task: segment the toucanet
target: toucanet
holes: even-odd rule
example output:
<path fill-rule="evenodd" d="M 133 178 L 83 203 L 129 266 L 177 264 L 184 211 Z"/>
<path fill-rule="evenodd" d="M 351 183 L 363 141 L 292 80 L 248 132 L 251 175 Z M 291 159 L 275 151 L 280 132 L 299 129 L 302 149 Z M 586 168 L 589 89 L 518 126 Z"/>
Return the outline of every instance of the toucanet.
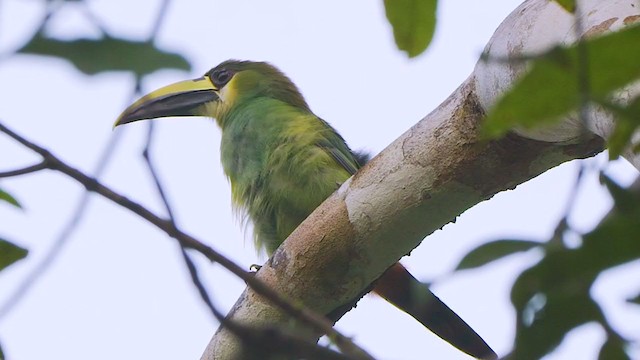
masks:
<path fill-rule="evenodd" d="M 201 116 L 214 118 L 222 131 L 221 144 L 221 163 L 231 184 L 233 203 L 247 214 L 252 223 L 256 246 L 271 255 L 305 218 L 363 165 L 368 157 L 352 151 L 341 136 L 326 122 L 314 114 L 293 82 L 273 65 L 263 62 L 229 60 L 218 65 L 199 78 L 180 82 L 161 88 L 141 98 L 125 110 L 116 122 L 116 126 L 146 119 L 176 116 Z M 434 333 L 462 351 L 477 358 L 490 359 L 498 357 L 478 334 L 423 284 L 417 280 L 398 262 L 384 273 L 372 290 L 413 317 Z"/>

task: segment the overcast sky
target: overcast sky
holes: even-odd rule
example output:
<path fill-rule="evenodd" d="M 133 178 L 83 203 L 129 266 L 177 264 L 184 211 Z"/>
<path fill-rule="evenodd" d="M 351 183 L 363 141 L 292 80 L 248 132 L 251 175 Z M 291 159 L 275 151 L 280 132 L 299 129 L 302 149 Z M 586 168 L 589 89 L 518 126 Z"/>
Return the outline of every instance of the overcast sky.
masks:
<path fill-rule="evenodd" d="M 352 147 L 377 153 L 438 105 L 471 73 L 477 58 L 496 27 L 521 1 L 440 1 L 438 28 L 433 44 L 425 54 L 412 61 L 396 49 L 380 1 L 326 1 L 313 3 L 292 1 L 173 1 L 157 42 L 162 48 L 187 54 L 193 65 L 193 72 L 160 71 L 144 79 L 145 92 L 178 80 L 199 76 L 218 63 L 229 58 L 271 61 L 297 83 L 314 111 L 340 131 Z M 16 308 L 0 320 L 0 341 L 9 359 L 198 359 L 217 326 L 192 287 L 174 241 L 125 210 L 94 196 L 82 221 L 59 258 Z M 508 352 L 514 333 L 514 315 L 507 293 L 517 273 L 535 261 L 537 254 L 514 256 L 477 271 L 445 276 L 467 250 L 485 241 L 505 237 L 543 240 L 549 238 L 565 207 L 570 189 L 574 186 L 578 162 L 570 162 L 471 209 L 429 238 L 402 262 L 421 280 L 441 279 L 432 289 L 467 321 L 501 354 Z M 64 60 L 15 55 L 0 62 L 0 121 L 79 168 L 90 172 L 113 133 L 112 124 L 130 100 L 134 78 L 126 73 L 110 73 L 89 77 L 80 74 Z M 210 119 L 165 119 L 157 122 L 153 153 L 181 228 L 196 236 L 245 267 L 266 259 L 255 252 L 249 234 L 231 212 L 229 187 L 219 164 L 219 131 Z M 24 212 L 0 205 L 0 235 L 30 249 L 29 258 L 0 273 L 0 306 L 41 259 L 70 218 L 83 189 L 60 174 L 45 172 L 2 181 L 0 185 L 24 203 Z M 367 296 L 338 323 L 338 328 L 380 359 L 469 359 L 379 298 Z M 108 185 L 160 212 L 161 206 L 140 155 L 148 125 L 139 123 L 115 130 L 123 133 L 103 180 Z M 597 180 L 597 170 L 605 168 L 614 178 L 627 185 L 637 174 L 624 160 L 606 165 L 606 155 L 586 161 L 592 171 L 585 177 L 571 222 L 578 230 L 587 231 L 609 209 L 611 202 Z M 145 40 L 157 13 L 160 0 L 90 0 L 90 7 L 112 33 Z M 43 14 L 42 2 L 7 0 L 0 2 L 0 53 L 4 54 L 18 48 L 30 37 Z M 607 314 L 628 335 L 640 333 L 640 313 L 622 312 L 621 298 L 638 292 L 625 284 L 637 282 L 638 263 L 609 273 L 595 287 L 594 294 L 611 305 Z M 227 311 L 245 286 L 226 271 L 195 256 L 216 305 Z M 571 336 L 550 359 L 589 359 L 602 342 L 602 330 L 589 324 Z M 67 6 L 56 15 L 49 32 L 64 39 L 96 35 L 96 31 L 77 5 Z M 37 157 L 0 135 L 0 171 L 31 164 Z"/>

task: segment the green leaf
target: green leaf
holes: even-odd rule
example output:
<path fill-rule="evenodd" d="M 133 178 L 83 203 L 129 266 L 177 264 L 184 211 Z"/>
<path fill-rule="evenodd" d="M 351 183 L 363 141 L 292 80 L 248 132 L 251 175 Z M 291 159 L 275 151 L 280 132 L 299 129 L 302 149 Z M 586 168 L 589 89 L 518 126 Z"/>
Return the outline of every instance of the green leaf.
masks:
<path fill-rule="evenodd" d="M 4 201 L 16 207 L 21 208 L 23 207 L 21 205 L 13 196 L 1 189 L 0 190 L 0 201 Z"/>
<path fill-rule="evenodd" d="M 26 256 L 28 252 L 27 250 L 0 238 L 0 270 L 4 270 L 3 269 Z"/>
<path fill-rule="evenodd" d="M 629 146 L 633 134 L 638 127 L 640 127 L 640 97 L 636 97 L 629 102 L 629 104 L 623 106 L 606 102 L 599 102 L 602 106 L 612 112 L 616 117 L 616 121 L 614 130 L 607 141 L 608 145 L 610 159 L 617 159 L 625 149 Z"/>
<path fill-rule="evenodd" d="M 100 39 L 90 39 L 62 40 L 36 35 L 31 41 L 18 51 L 20 53 L 59 57 L 68 60 L 80 71 L 90 75 L 110 71 L 132 71 L 139 76 L 153 72 L 157 70 L 166 68 L 186 70 L 190 70 L 191 66 L 182 55 L 163 51 L 157 48 L 150 42 L 126 40 L 107 36 Z"/>
<path fill-rule="evenodd" d="M 579 73 L 578 49 L 575 45 L 570 47 L 557 47 L 541 56 L 532 62 L 531 70 L 516 82 L 513 88 L 504 95 L 489 112 L 482 130 L 484 137 L 498 137 L 515 127 L 531 128 L 556 122 L 569 112 L 578 108 L 580 91 L 578 79 Z M 587 40 L 584 44 L 588 58 L 588 68 L 586 75 L 589 80 L 589 99 L 605 99 L 614 91 L 640 78 L 640 63 L 635 56 L 629 55 L 640 53 L 640 26 L 632 26 L 623 30 Z"/>
<path fill-rule="evenodd" d="M 614 209 L 625 214 L 631 214 L 640 213 L 640 194 L 629 190 L 622 187 L 616 183 L 610 178 L 601 172 L 600 180 L 606 187 L 614 201 Z"/>
<path fill-rule="evenodd" d="M 555 0 L 555 2 L 559 4 L 561 6 L 567 11 L 573 14 L 575 12 L 576 8 L 575 0 Z"/>
<path fill-rule="evenodd" d="M 624 348 L 626 343 L 617 338 L 611 338 L 603 344 L 599 353 L 598 360 L 632 360 L 626 352 Z"/>
<path fill-rule="evenodd" d="M 590 290 L 596 279 L 602 272 L 625 263 L 640 259 L 640 246 L 638 246 L 638 235 L 640 231 L 640 196 L 633 194 L 628 190 L 616 187 L 614 199 L 623 198 L 622 191 L 628 192 L 624 204 L 617 204 L 593 231 L 583 236 L 582 247 L 573 249 L 556 246 L 546 248 L 546 256 L 539 262 L 519 275 L 512 289 L 511 298 L 517 312 L 516 339 L 512 359 L 539 359 L 555 348 L 569 331 L 576 327 L 589 322 L 598 322 L 610 330 L 607 334 L 609 340 L 623 339 L 609 324 L 598 304 L 590 296 Z M 616 348 L 602 350 L 613 353 Z"/>
<path fill-rule="evenodd" d="M 395 41 L 399 49 L 406 52 L 410 58 L 421 54 L 427 48 L 431 41 L 435 32 L 436 20 L 437 0 L 384 0 L 385 9 L 387 18 L 392 27 Z"/>
<path fill-rule="evenodd" d="M 515 253 L 529 250 L 533 248 L 539 247 L 543 244 L 534 241 L 512 240 L 498 240 L 484 244 L 468 252 L 459 263 L 455 269 L 458 270 L 468 269 L 478 267 Z"/>

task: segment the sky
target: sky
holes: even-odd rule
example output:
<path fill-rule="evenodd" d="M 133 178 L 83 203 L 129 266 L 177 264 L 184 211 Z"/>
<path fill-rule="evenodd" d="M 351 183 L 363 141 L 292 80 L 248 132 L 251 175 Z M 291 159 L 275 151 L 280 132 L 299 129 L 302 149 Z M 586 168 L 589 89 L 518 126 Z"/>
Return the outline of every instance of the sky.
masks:
<path fill-rule="evenodd" d="M 193 64 L 193 72 L 161 70 L 143 79 L 144 92 L 180 80 L 196 77 L 228 58 L 270 61 L 281 69 L 297 83 L 315 113 L 331 123 L 354 148 L 378 153 L 449 96 L 472 71 L 482 49 L 500 23 L 520 1 L 440 1 L 438 12 L 438 27 L 431 48 L 414 60 L 397 51 L 380 1 L 268 2 L 173 1 L 156 41 L 161 48 L 185 54 Z M 13 310 L 0 319 L 0 341 L 8 359 L 112 359 L 117 358 L 198 359 L 217 326 L 191 284 L 175 242 L 136 216 L 94 195 L 87 211 L 56 262 Z M 63 60 L 30 56 L 6 56 L 30 37 L 43 15 L 42 2 L 9 0 L 0 2 L 0 91 L 4 100 L 0 105 L 0 121 L 83 171 L 92 172 L 107 143 L 120 131 L 117 147 L 100 181 L 162 214 L 162 206 L 141 157 L 148 127 L 143 122 L 112 130 L 113 121 L 130 102 L 134 77 L 123 72 L 84 76 Z M 438 280 L 432 290 L 471 324 L 500 355 L 508 352 L 513 339 L 515 319 L 508 292 L 518 272 L 535 262 L 538 254 L 530 253 L 509 257 L 483 268 L 451 275 L 450 271 L 468 250 L 486 241 L 507 237 L 546 240 L 562 215 L 580 163 L 574 160 L 478 205 L 428 238 L 402 262 L 422 281 Z M 152 151 L 180 227 L 245 267 L 267 260 L 253 249 L 249 233 L 231 211 L 230 190 L 219 163 L 219 131 L 209 118 L 158 120 Z M 48 171 L 13 179 L 2 179 L 0 185 L 23 203 L 24 212 L 0 205 L 0 235 L 30 249 L 28 258 L 0 273 L 0 307 L 48 251 L 72 215 L 84 190 L 67 177 Z M 337 328 L 380 359 L 469 359 L 379 298 L 367 296 L 337 324 Z M 607 163 L 605 154 L 582 162 L 590 170 L 582 183 L 570 222 L 579 231 L 589 231 L 612 204 L 596 177 L 601 168 L 625 186 L 635 178 L 638 172 L 624 161 Z M 111 33 L 140 40 L 147 39 L 161 1 L 93 0 L 88 6 Z M 625 335 L 640 334 L 640 313 L 625 306 L 622 299 L 639 291 L 627 285 L 637 282 L 638 262 L 605 273 L 593 289 L 594 296 L 608 307 L 606 314 Z M 216 306 L 228 311 L 245 285 L 222 268 L 195 257 Z M 585 325 L 569 337 L 549 359 L 592 359 L 604 336 L 596 325 Z M 98 34 L 78 4 L 68 3 L 54 17 L 48 33 L 63 39 Z M 38 158 L 6 137 L 0 135 L 0 171 L 35 163 Z"/>

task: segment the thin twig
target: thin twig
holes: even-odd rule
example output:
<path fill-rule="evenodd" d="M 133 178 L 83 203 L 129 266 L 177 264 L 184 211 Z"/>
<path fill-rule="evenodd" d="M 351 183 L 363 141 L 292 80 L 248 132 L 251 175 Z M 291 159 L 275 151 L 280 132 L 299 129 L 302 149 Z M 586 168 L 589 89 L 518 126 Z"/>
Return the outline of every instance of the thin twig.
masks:
<path fill-rule="evenodd" d="M 108 36 L 109 34 L 107 27 L 104 23 L 89 7 L 89 1 L 82 1 L 80 5 L 84 16 L 89 19 L 90 22 L 94 24 L 98 30 L 102 33 L 103 36 Z"/>
<path fill-rule="evenodd" d="M 46 8 L 45 13 L 42 20 L 41 20 L 40 24 L 35 33 L 36 34 L 38 34 L 42 32 L 49 21 L 58 9 L 62 6 L 63 2 L 61 1 L 52 1 L 50 0 L 46 2 Z"/>
<path fill-rule="evenodd" d="M 152 27 L 152 29 L 150 37 L 150 41 L 154 41 L 158 34 L 162 23 L 163 23 L 167 13 L 168 13 L 168 8 L 171 1 L 172 0 L 162 0 L 158 14 L 154 23 Z"/>
<path fill-rule="evenodd" d="M 163 187 L 160 181 L 157 173 L 151 159 L 150 151 L 153 140 L 154 124 L 153 122 L 147 122 L 148 124 L 147 138 L 145 146 L 143 150 L 142 154 L 155 186 L 167 212 L 170 221 L 175 227 L 175 217 Z"/>
<path fill-rule="evenodd" d="M 188 270 L 193 283 L 206 306 L 207 306 L 215 318 L 221 323 L 225 322 L 225 318 L 223 314 L 218 311 L 213 304 L 209 295 L 207 291 L 200 280 L 196 267 L 193 261 L 189 256 L 185 248 L 181 246 L 180 249 L 182 255 Z"/>
<path fill-rule="evenodd" d="M 524 64 L 533 60 L 539 59 L 543 56 L 548 53 L 548 50 L 539 53 L 531 54 L 505 55 L 491 55 L 488 49 L 486 49 L 480 54 L 479 61 L 496 64 L 505 65 Z"/>
<path fill-rule="evenodd" d="M 577 57 L 576 72 L 577 80 L 578 106 L 578 115 L 580 123 L 581 135 L 582 140 L 588 138 L 589 106 L 591 95 L 591 86 L 589 74 L 589 58 L 588 49 L 586 41 L 583 37 L 583 32 L 584 28 L 580 4 L 576 2 L 574 15 L 575 21 L 574 25 L 575 29 L 575 35 L 577 39 Z M 564 239 L 563 235 L 570 227 L 568 219 L 577 201 L 577 197 L 586 168 L 584 161 L 580 161 L 575 183 L 570 192 L 563 215 L 555 229 L 552 241 L 560 241 Z"/>
<path fill-rule="evenodd" d="M 28 292 L 31 288 L 53 263 L 67 244 L 68 240 L 79 224 L 89 203 L 89 192 L 85 191 L 79 200 L 70 219 L 56 238 L 41 262 L 28 274 L 15 291 L 0 308 L 0 319 L 10 312 Z M 111 157 L 121 136 L 121 131 L 111 136 L 100 157 L 93 173 L 96 178 L 100 176 L 108 164 Z M 47 9 L 36 34 L 41 32 L 63 2 L 47 1 Z M 0 177 L 16 176 L 45 169 L 45 161 L 39 164 L 21 169 L 0 173 Z M 151 37 L 155 38 L 166 14 L 169 0 L 163 0 L 160 12 L 155 20 Z M 82 5 L 85 15 L 105 34 L 106 29 L 97 17 L 93 14 L 86 3 Z M 133 93 L 129 98 L 133 98 L 140 92 L 141 84 L 141 79 L 136 77 Z"/>
<path fill-rule="evenodd" d="M 90 199 L 89 192 L 85 191 L 76 205 L 73 214 L 65 225 L 62 230 L 54 240 L 52 245 L 43 258 L 22 281 L 17 288 L 8 298 L 0 308 L 0 319 L 7 315 L 11 311 L 46 272 L 46 271 L 55 261 L 65 247 L 68 241 L 82 219 L 84 215 Z M 121 138 L 121 134 L 116 134 L 110 138 L 101 155 L 93 172 L 94 176 L 100 176 L 108 164 L 110 159 L 117 144 Z M 45 157 L 42 163 L 33 166 L 32 168 L 39 167 L 38 171 L 50 167 Z"/>
<path fill-rule="evenodd" d="M 157 172 L 151 158 L 151 147 L 153 142 L 154 126 L 154 122 L 148 122 L 147 140 L 142 154 L 153 181 L 167 213 L 171 224 L 177 231 L 176 219 Z M 195 266 L 192 260 L 187 253 L 185 248 L 181 242 L 179 242 L 181 255 L 188 269 L 191 276 L 191 279 L 205 305 L 208 307 L 216 319 L 221 322 L 224 317 L 214 307 L 206 290 L 199 277 Z"/>
<path fill-rule="evenodd" d="M 174 230 L 178 230 L 174 213 L 165 192 L 151 157 L 151 149 L 154 137 L 154 122 L 148 122 L 146 142 L 142 154 L 155 186 L 167 213 L 170 223 Z M 221 323 L 228 323 L 225 319 L 224 315 L 217 310 L 213 304 L 209 295 L 198 274 L 197 269 L 193 261 L 187 252 L 185 247 L 182 242 L 177 242 L 180 248 L 180 252 L 190 275 L 191 280 L 198 292 L 201 298 L 214 317 Z"/>
<path fill-rule="evenodd" d="M 577 78 L 579 102 L 578 114 L 581 125 L 581 137 L 583 140 L 589 137 L 588 127 L 589 119 L 589 106 L 591 99 L 591 83 L 589 73 L 590 62 L 587 42 L 584 38 L 584 27 L 580 4 L 576 1 L 575 8 L 575 32 L 577 40 L 576 50 L 577 52 Z"/>
<path fill-rule="evenodd" d="M 579 165 L 574 184 L 569 193 L 569 196 L 566 202 L 562 217 L 559 221 L 555 228 L 551 241 L 553 244 L 558 243 L 564 240 L 564 234 L 570 227 L 568 220 L 569 216 L 573 212 L 573 208 L 577 202 L 577 198 L 586 169 L 584 162 L 580 162 Z"/>
<path fill-rule="evenodd" d="M 252 345 L 254 349 L 259 349 L 262 353 L 277 354 L 284 354 L 290 356 L 295 356 L 305 358 L 329 360 L 353 360 L 353 357 L 339 353 L 330 349 L 311 342 L 294 334 L 288 334 L 277 328 L 251 328 L 240 324 L 227 318 L 214 307 L 207 291 L 200 280 L 195 264 L 189 256 L 184 247 L 180 247 L 180 250 L 192 280 L 198 291 L 201 297 L 214 316 L 222 325 L 241 339 Z"/>
<path fill-rule="evenodd" d="M 40 163 L 22 168 L 8 171 L 0 172 L 0 178 L 14 177 L 31 173 L 46 169 L 47 167 L 45 162 L 40 162 Z"/>
<path fill-rule="evenodd" d="M 49 151 L 29 141 L 11 130 L 0 122 L 0 131 L 6 134 L 24 146 L 41 155 L 47 164 L 47 168 L 58 171 L 74 179 L 89 191 L 94 192 L 131 211 L 157 227 L 181 243 L 184 247 L 198 251 L 211 261 L 218 263 L 240 278 L 256 293 L 268 299 L 275 305 L 293 317 L 302 321 L 319 332 L 328 335 L 344 353 L 354 359 L 374 359 L 349 339 L 333 328 L 331 323 L 324 317 L 308 309 L 292 304 L 253 275 L 248 273 L 239 266 L 210 247 L 191 236 L 175 228 L 169 220 L 163 219 L 138 203 L 114 191 L 101 183 L 94 178 L 87 175 L 67 164 L 55 156 Z"/>

